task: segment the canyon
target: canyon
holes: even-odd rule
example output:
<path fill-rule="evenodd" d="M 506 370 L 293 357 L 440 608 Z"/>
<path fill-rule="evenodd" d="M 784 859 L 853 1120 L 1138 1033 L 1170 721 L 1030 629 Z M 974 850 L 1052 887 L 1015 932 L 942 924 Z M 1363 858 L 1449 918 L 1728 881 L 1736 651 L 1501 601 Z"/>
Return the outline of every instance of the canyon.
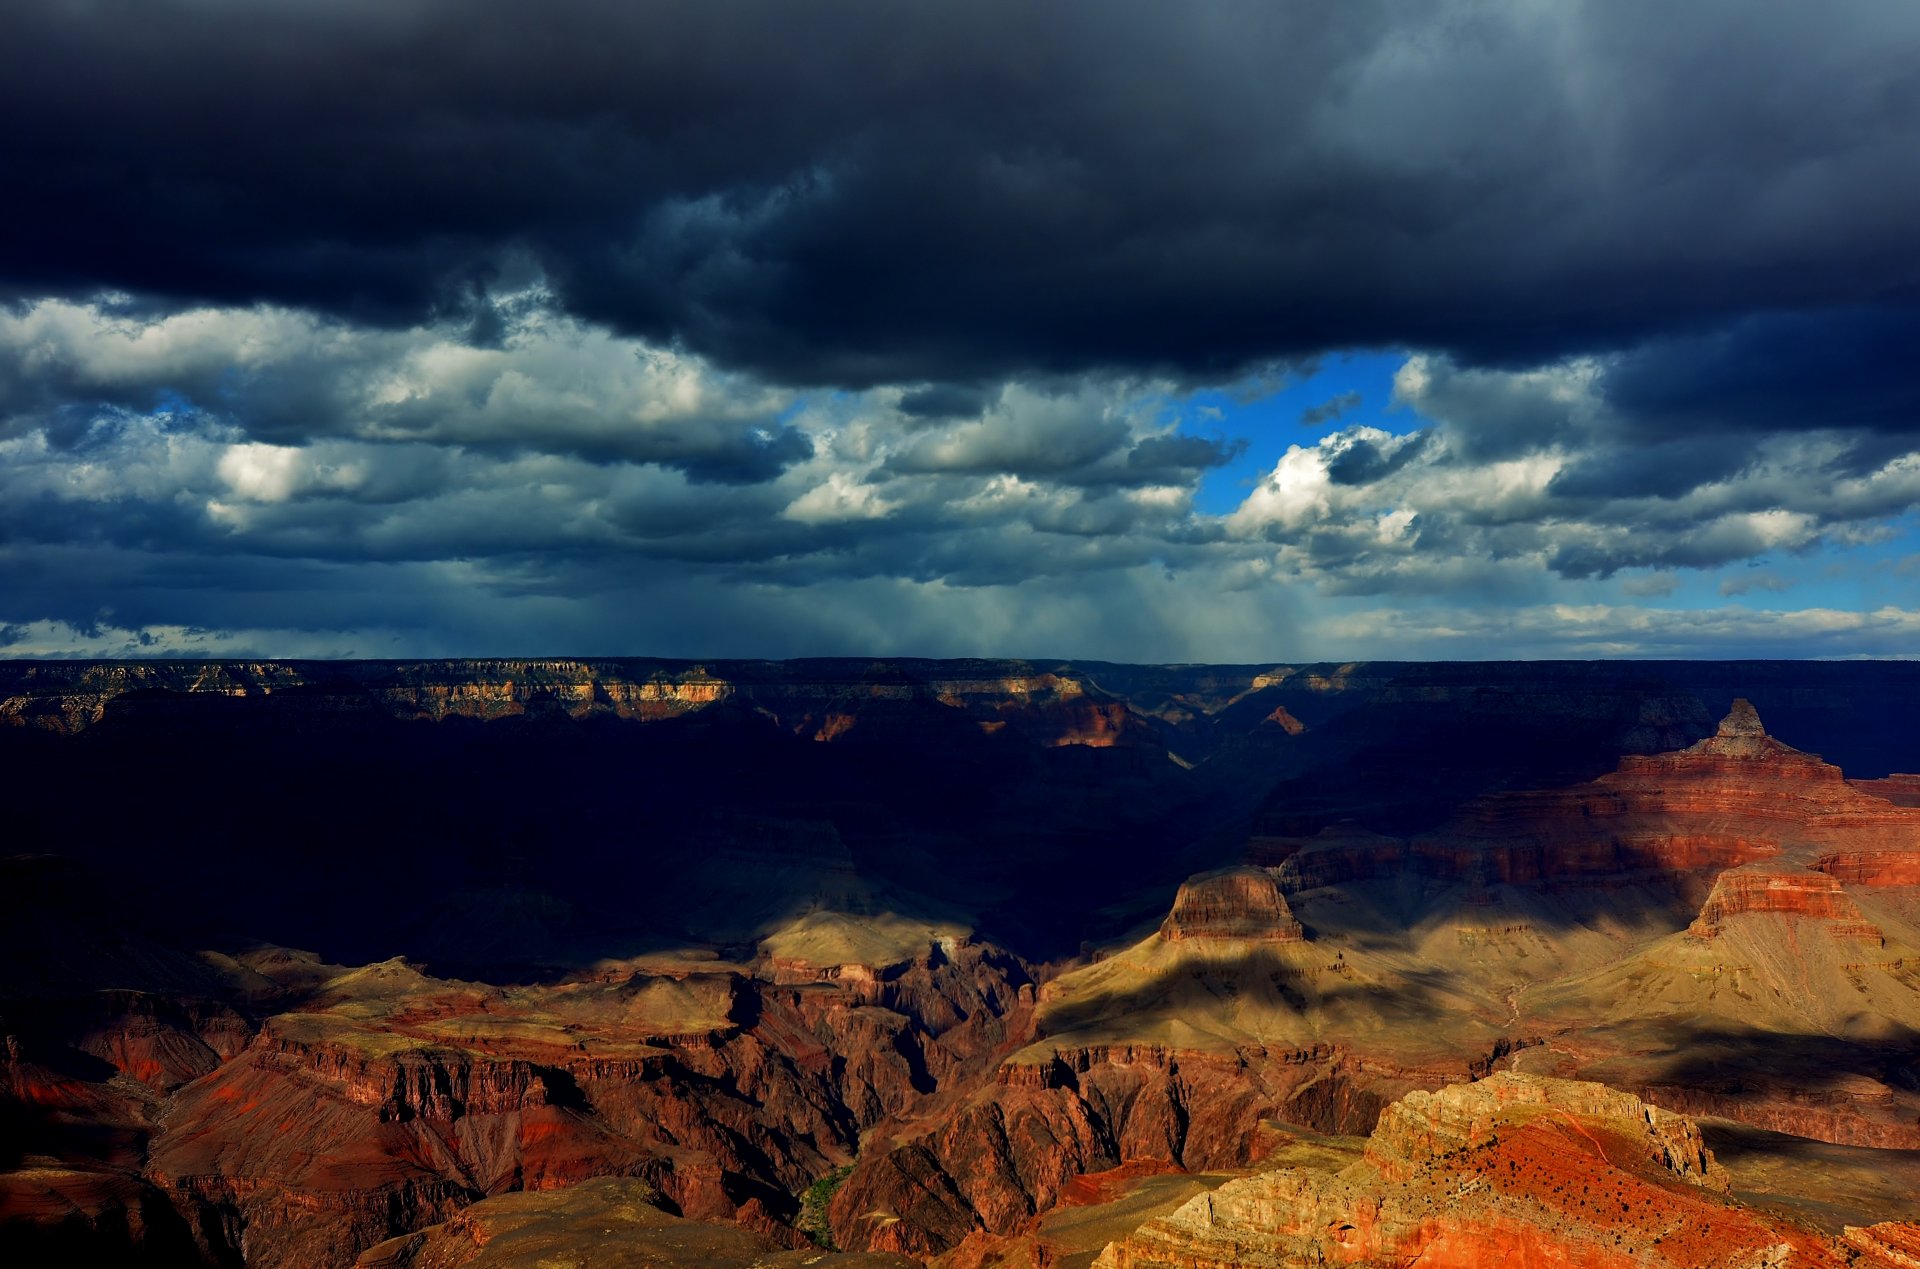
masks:
<path fill-rule="evenodd" d="M 1896 663 L 1553 663 L 1164 666 L 974 661 L 549 661 L 0 663 L 0 766 L 11 826 L 0 870 L 0 1253 L 12 1262 L 178 1266 L 772 1264 L 1000 1266 L 1912 1264 L 1920 1233 L 1920 811 L 1920 666 Z"/>

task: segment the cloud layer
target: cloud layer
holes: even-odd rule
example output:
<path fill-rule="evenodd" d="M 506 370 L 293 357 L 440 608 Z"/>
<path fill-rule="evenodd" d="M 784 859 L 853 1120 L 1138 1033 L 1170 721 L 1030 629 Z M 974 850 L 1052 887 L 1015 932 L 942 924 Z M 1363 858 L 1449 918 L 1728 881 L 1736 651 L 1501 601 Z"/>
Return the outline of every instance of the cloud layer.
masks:
<path fill-rule="evenodd" d="M 1482 0 L 1347 4 L 671 3 L 340 2 L 24 0 L 0 11 L 0 157 L 15 192 L 0 203 L 0 654 L 95 650 L 1057 653 L 1135 659 L 1907 650 L 1920 465 L 1919 8 L 1900 0 L 1813 7 Z M 1393 357 L 1392 395 L 1341 378 L 1344 350 Z"/>

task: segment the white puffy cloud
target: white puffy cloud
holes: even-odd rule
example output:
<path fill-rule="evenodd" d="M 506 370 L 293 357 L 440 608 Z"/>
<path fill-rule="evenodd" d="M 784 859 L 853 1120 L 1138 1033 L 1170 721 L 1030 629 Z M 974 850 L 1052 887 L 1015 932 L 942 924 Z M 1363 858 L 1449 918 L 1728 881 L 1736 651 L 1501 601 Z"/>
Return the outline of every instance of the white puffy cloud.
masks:
<path fill-rule="evenodd" d="M 706 480 L 763 480 L 804 454 L 804 440 L 779 421 L 794 395 L 715 368 L 691 355 L 621 337 L 549 311 L 537 289 L 505 302 L 510 317 L 498 346 L 473 347 L 453 324 L 384 331 L 278 308 L 200 308 L 152 317 L 124 311 L 108 303 L 46 299 L 0 313 L 0 425 L 9 431 L 71 432 L 58 416 L 102 407 L 199 413 L 252 441 L 285 446 L 322 439 L 429 443 L 606 456 L 676 466 Z"/>
<path fill-rule="evenodd" d="M 299 447 L 250 442 L 228 446 L 216 465 L 216 473 L 236 497 L 255 502 L 284 502 L 297 495 L 315 491 L 353 491 L 366 481 L 368 463 L 364 461 L 329 462 L 315 447 Z"/>
<path fill-rule="evenodd" d="M 783 514 L 789 519 L 814 524 L 882 518 L 899 505 L 880 496 L 874 486 L 863 483 L 847 471 L 832 471 L 823 483 L 815 485 L 788 504 Z"/>

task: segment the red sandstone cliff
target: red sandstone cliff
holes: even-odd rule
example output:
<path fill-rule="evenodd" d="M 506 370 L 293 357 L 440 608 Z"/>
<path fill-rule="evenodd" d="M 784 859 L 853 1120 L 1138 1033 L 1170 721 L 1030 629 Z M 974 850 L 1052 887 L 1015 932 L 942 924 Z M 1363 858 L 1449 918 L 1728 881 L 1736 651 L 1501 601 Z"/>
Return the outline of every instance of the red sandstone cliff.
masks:
<path fill-rule="evenodd" d="M 1414 841 L 1410 857 L 1432 875 L 1513 884 L 1630 874 L 1713 871 L 1793 852 L 1797 858 L 1815 847 L 1888 850 L 1920 857 L 1920 813 L 1862 792 L 1847 782 L 1839 769 L 1768 736 L 1751 704 L 1739 699 L 1713 736 L 1679 751 L 1622 758 L 1618 770 L 1587 785 L 1558 790 L 1495 795 L 1475 801 L 1441 832 Z"/>
<path fill-rule="evenodd" d="M 1688 932 L 1699 938 L 1711 938 L 1721 933 L 1724 923 L 1732 917 L 1757 913 L 1786 915 L 1826 923 L 1826 933 L 1831 937 L 1862 940 L 1877 947 L 1885 943 L 1881 930 L 1865 919 L 1856 901 L 1842 887 L 1841 880 L 1824 872 L 1770 865 L 1750 865 L 1725 871 L 1716 878 L 1712 892 Z"/>

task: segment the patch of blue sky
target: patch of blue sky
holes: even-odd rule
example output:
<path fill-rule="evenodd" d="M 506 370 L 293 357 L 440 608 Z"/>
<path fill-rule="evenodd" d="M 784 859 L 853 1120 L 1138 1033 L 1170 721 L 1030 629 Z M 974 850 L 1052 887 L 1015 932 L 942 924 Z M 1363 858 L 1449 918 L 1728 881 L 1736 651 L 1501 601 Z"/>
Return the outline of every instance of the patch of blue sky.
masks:
<path fill-rule="evenodd" d="M 1707 609 L 1727 606 L 1779 610 L 1822 608 L 1867 612 L 1883 607 L 1913 608 L 1920 595 L 1920 512 L 1909 511 L 1885 523 L 1884 531 L 1865 541 L 1823 541 L 1803 551 L 1776 551 L 1712 568 L 1626 569 L 1606 583 L 1615 601 L 1651 608 Z"/>
<path fill-rule="evenodd" d="M 1841 608 L 1868 612 L 1884 607 L 1914 608 L 1920 599 L 1920 512 L 1910 510 L 1887 522 L 1884 534 L 1865 542 L 1824 545 L 1795 560 L 1804 571 L 1784 574 L 1796 583 L 1791 593 L 1795 606 Z"/>
<path fill-rule="evenodd" d="M 1354 426 L 1369 426 L 1400 435 L 1428 425 L 1428 421 L 1393 399 L 1393 378 L 1408 356 L 1403 350 L 1342 352 L 1321 358 L 1311 370 L 1268 382 L 1255 380 L 1192 392 L 1178 403 L 1182 431 L 1203 437 L 1222 436 L 1247 442 L 1234 461 L 1205 474 L 1196 497 L 1196 508 L 1205 514 L 1224 515 L 1235 509 L 1292 445 L 1311 445 L 1332 432 Z"/>
<path fill-rule="evenodd" d="M 168 415 L 184 418 L 198 412 L 199 407 L 193 399 L 181 391 L 171 388 L 161 388 L 154 393 L 154 405 L 149 412 L 157 416 Z"/>

